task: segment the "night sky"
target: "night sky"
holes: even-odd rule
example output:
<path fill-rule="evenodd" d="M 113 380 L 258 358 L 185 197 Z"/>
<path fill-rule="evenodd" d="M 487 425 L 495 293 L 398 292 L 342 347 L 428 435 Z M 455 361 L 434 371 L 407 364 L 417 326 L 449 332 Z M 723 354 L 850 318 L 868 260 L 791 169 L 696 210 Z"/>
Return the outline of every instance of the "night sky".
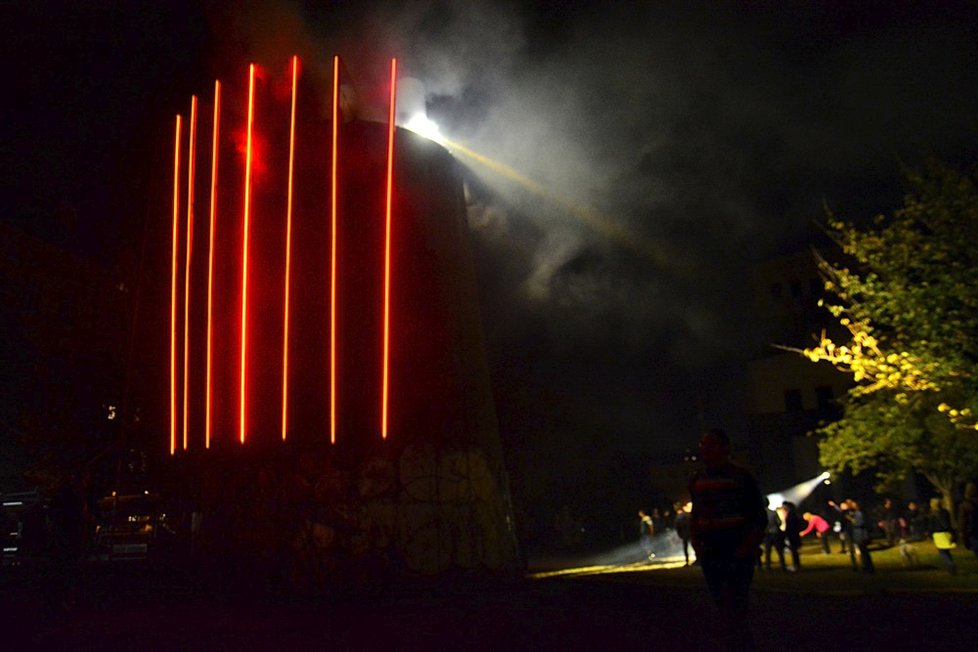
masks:
<path fill-rule="evenodd" d="M 403 73 L 425 82 L 429 115 L 448 137 L 518 171 L 548 191 L 544 198 L 472 164 L 470 218 L 491 368 L 504 440 L 519 485 L 534 471 L 537 494 L 571 492 L 602 463 L 624 453 L 667 458 L 694 442 L 700 423 L 725 426 L 742 441 L 745 424 L 739 386 L 750 349 L 747 274 L 750 263 L 805 246 L 826 205 L 856 221 L 900 205 L 899 169 L 932 155 L 952 162 L 973 161 L 978 149 L 978 12 L 973 3 L 912 2 L 897 0 L 828 3 L 700 2 L 188 2 L 6 2 L 0 28 L 14 82 L 4 101 L 2 176 L 3 218 L 55 237 L 73 220 L 79 235 L 66 245 L 111 264 L 131 248 L 144 219 L 157 219 L 146 192 L 159 165 L 166 165 L 173 114 L 184 112 L 191 93 L 206 94 L 215 77 L 242 70 L 249 60 L 280 61 L 297 52 L 310 72 L 326 76 L 331 55 L 338 52 L 365 87 L 394 55 Z M 619 226 L 618 236 L 588 225 L 570 206 Z"/>

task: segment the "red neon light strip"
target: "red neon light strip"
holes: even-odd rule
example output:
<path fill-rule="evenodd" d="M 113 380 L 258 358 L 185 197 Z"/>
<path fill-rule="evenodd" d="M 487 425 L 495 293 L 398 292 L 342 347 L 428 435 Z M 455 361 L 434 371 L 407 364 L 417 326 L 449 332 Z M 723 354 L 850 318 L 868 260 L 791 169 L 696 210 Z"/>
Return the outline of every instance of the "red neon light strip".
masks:
<path fill-rule="evenodd" d="M 176 449 L 177 417 L 177 370 L 176 366 L 177 348 L 177 280 L 178 258 L 179 185 L 180 159 L 181 116 L 177 114 L 175 126 L 173 191 L 171 287 L 171 342 L 170 385 L 170 452 L 171 456 L 175 454 Z"/>
<path fill-rule="evenodd" d="M 382 396 L 381 433 L 383 439 L 387 439 L 388 429 L 389 371 L 389 350 L 390 334 L 389 329 L 390 307 L 391 239 L 393 168 L 395 126 L 396 80 L 397 64 L 396 59 L 391 59 L 391 68 L 390 97 L 389 115 L 386 208 L 384 282 L 383 335 Z"/>
<path fill-rule="evenodd" d="M 240 380 L 239 437 L 241 443 L 245 444 L 246 432 L 246 389 L 247 315 L 248 262 L 249 244 L 252 158 L 252 132 L 254 113 L 255 64 L 250 64 L 249 71 L 249 88 L 247 122 L 246 160 L 245 171 L 243 222 L 242 278 L 241 289 L 241 303 Z"/>
<path fill-rule="evenodd" d="M 331 250 L 330 273 L 330 441 L 335 445 L 337 424 L 336 413 L 336 280 L 337 254 L 337 180 L 338 146 L 339 98 L 339 56 L 334 56 L 333 77 L 332 136 L 331 193 Z"/>
<path fill-rule="evenodd" d="M 298 65 L 298 56 L 292 56 L 292 87 L 288 174 L 287 191 L 286 228 L 285 274 L 284 285 L 284 301 L 282 395 L 282 422 L 281 437 L 284 442 L 287 436 L 288 380 L 289 345 L 290 274 L 292 217 L 295 132 Z"/>
<path fill-rule="evenodd" d="M 208 285 L 207 292 L 207 320 L 205 414 L 205 448 L 209 448 L 211 439 L 212 364 L 212 312 L 214 247 L 216 232 L 216 205 L 218 170 L 220 112 L 220 82 L 216 80 L 214 88 L 214 109 L 212 135 L 212 160 L 209 215 Z"/>
<path fill-rule="evenodd" d="M 189 128 L 188 159 L 187 206 L 187 220 L 184 309 L 183 392 L 183 451 L 188 449 L 189 387 L 189 326 L 193 225 L 194 180 L 196 155 L 197 97 L 192 95 Z"/>

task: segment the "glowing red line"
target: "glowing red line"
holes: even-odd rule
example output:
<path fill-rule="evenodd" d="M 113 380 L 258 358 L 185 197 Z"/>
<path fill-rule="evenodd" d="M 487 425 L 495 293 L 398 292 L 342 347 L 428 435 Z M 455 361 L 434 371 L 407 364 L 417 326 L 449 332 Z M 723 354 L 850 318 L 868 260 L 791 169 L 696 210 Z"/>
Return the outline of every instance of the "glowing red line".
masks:
<path fill-rule="evenodd" d="M 388 419 L 389 381 L 389 348 L 390 334 L 389 329 L 390 307 L 391 239 L 394 138 L 395 132 L 396 78 L 397 65 L 396 59 L 391 59 L 391 70 L 389 118 L 386 205 L 385 250 L 384 277 L 383 336 L 382 391 L 381 433 L 383 440 L 387 438 Z"/>
<path fill-rule="evenodd" d="M 197 96 L 192 96 L 191 103 L 188 150 L 187 221 L 185 273 L 184 315 L 184 324 L 183 379 L 184 383 L 183 392 L 183 451 L 188 449 L 189 387 L 189 332 L 191 273 L 193 234 L 194 177 L 195 173 L 196 149 Z"/>
<path fill-rule="evenodd" d="M 241 444 L 245 444 L 246 432 L 246 379 L 247 325 L 247 303 L 248 267 L 251 189 L 252 155 L 252 132 L 254 113 L 255 65 L 250 63 L 249 72 L 249 92 L 248 101 L 246 155 L 244 194 L 243 223 L 242 283 L 241 288 L 241 312 L 240 373 L 239 436 Z"/>
<path fill-rule="evenodd" d="M 335 444 L 337 427 L 336 418 L 336 291 L 337 243 L 337 180 L 338 146 L 339 98 L 339 55 L 334 57 L 333 76 L 332 141 L 331 190 L 331 250 L 330 273 L 330 442 Z"/>
<path fill-rule="evenodd" d="M 290 286 L 291 239 L 292 221 L 293 186 L 296 109 L 298 66 L 298 57 L 293 55 L 292 64 L 292 87 L 288 174 L 287 191 L 285 268 L 284 291 L 283 355 L 282 408 L 282 429 L 280 433 L 284 442 L 287 436 L 288 380 Z"/>
<path fill-rule="evenodd" d="M 207 332 L 206 355 L 206 385 L 205 408 L 205 448 L 209 448 L 211 439 L 212 364 L 212 312 L 214 247 L 216 231 L 216 204 L 218 169 L 219 141 L 220 107 L 220 82 L 216 80 L 214 90 L 214 109 L 212 134 L 212 161 L 209 215 L 208 287 L 207 292 Z"/>
<path fill-rule="evenodd" d="M 181 129 L 181 115 L 176 115 L 174 157 L 173 198 L 172 235 L 171 294 L 171 348 L 170 381 L 170 456 L 175 454 L 176 447 L 177 391 L 177 370 L 176 366 L 177 348 L 177 285 L 178 251 L 179 242 L 178 238 L 179 204 L 180 145 Z"/>

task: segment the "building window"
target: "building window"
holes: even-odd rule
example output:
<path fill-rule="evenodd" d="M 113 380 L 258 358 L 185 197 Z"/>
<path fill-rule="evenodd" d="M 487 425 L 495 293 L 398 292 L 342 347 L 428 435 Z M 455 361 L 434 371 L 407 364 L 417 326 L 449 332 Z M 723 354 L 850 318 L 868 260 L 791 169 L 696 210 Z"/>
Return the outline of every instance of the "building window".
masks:
<path fill-rule="evenodd" d="M 792 413 L 799 412 L 803 410 L 801 389 L 787 389 L 784 394 L 786 412 Z"/>
<path fill-rule="evenodd" d="M 833 390 L 831 386 L 819 386 L 815 388 L 815 392 L 817 405 L 820 410 L 828 409 L 832 407 L 832 403 L 834 396 Z"/>

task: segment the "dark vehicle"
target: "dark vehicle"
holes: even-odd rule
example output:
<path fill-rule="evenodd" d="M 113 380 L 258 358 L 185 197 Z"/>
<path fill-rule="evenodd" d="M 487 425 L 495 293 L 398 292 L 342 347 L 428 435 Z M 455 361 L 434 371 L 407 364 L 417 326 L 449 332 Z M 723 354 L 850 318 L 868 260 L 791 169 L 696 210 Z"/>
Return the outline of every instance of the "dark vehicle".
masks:
<path fill-rule="evenodd" d="M 2 507 L 0 514 L 0 541 L 2 541 L 2 566 L 6 567 L 23 565 L 30 557 L 40 554 L 44 551 L 48 526 L 47 503 L 36 489 L 20 492 L 0 494 L 0 503 Z"/>
<path fill-rule="evenodd" d="M 107 496 L 98 501 L 95 539 L 91 557 L 92 561 L 128 561 L 149 559 L 165 554 L 172 546 L 174 537 L 159 495 L 147 493 L 139 494 Z"/>

